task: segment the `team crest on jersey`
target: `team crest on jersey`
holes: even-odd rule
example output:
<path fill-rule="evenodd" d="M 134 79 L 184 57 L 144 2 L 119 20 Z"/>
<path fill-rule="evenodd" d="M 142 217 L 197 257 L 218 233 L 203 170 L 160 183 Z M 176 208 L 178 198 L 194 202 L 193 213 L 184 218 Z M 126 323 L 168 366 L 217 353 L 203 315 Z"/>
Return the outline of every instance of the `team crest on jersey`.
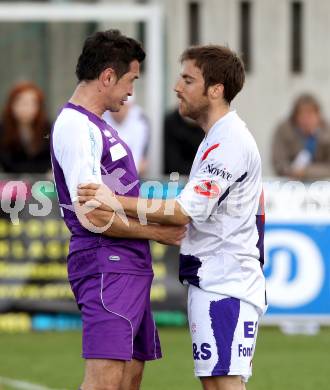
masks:
<path fill-rule="evenodd" d="M 203 172 L 209 174 L 219 176 L 228 181 L 231 179 L 232 179 L 233 175 L 228 171 L 227 171 L 225 167 L 223 168 L 218 168 L 213 164 L 209 164 L 204 168 Z"/>
<path fill-rule="evenodd" d="M 198 184 L 194 187 L 194 191 L 199 194 L 207 197 L 213 199 L 213 198 L 217 198 L 220 194 L 220 188 L 214 181 L 204 180 Z"/>

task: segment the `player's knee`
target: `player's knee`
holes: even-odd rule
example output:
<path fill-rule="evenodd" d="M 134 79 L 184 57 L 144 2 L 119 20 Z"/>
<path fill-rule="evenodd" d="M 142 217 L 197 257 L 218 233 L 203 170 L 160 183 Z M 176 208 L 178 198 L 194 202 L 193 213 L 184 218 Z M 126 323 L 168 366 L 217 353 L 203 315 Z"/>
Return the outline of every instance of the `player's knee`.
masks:
<path fill-rule="evenodd" d="M 120 390 L 120 386 L 123 378 L 124 362 L 109 360 L 94 359 L 92 360 L 87 360 L 86 364 L 85 379 L 81 388 L 83 390 Z"/>
<path fill-rule="evenodd" d="M 142 379 L 143 373 L 141 372 L 137 373 L 135 373 L 132 378 L 131 382 L 131 386 L 130 390 L 138 390 L 140 389 L 140 385 L 142 381 Z"/>
<path fill-rule="evenodd" d="M 107 383 L 103 381 L 103 383 L 91 383 L 87 385 L 85 385 L 79 390 L 121 390 L 121 386 L 120 383 L 111 383 L 109 380 L 108 383 Z"/>
<path fill-rule="evenodd" d="M 208 377 L 200 378 L 202 382 L 204 390 L 244 390 L 245 386 L 242 387 L 243 382 L 242 381 L 242 376 L 231 375 L 229 376 L 222 376 Z"/>
<path fill-rule="evenodd" d="M 143 365 L 139 365 L 133 364 L 134 365 L 130 365 L 128 369 L 126 369 L 124 373 L 124 377 L 122 382 L 122 386 L 121 390 L 139 390 L 142 381 L 143 373 Z"/>
<path fill-rule="evenodd" d="M 97 387 L 94 389 L 97 390 L 121 390 L 121 384 L 123 379 L 123 375 L 117 375 L 115 376 L 104 376 L 106 377 L 102 378 L 102 382 L 97 384 Z M 95 390 L 93 389 L 86 389 L 89 390 Z"/>

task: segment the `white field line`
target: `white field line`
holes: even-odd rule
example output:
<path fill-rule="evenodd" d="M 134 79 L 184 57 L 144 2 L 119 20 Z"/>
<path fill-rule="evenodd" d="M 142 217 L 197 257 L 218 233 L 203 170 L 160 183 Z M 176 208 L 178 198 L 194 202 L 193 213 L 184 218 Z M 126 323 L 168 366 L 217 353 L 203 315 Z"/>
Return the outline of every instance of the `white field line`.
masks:
<path fill-rule="evenodd" d="M 14 389 L 21 390 L 55 390 L 48 387 L 28 382 L 4 377 L 0 377 L 0 384 L 7 385 L 13 387 Z"/>

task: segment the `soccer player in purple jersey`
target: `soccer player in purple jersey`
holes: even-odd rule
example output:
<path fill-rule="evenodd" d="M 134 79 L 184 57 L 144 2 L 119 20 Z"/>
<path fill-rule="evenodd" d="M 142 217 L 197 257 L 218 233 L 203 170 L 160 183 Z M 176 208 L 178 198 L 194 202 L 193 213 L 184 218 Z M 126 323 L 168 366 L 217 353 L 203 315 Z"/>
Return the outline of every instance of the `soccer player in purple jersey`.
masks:
<path fill-rule="evenodd" d="M 105 183 L 116 194 L 138 197 L 139 193 L 139 181 L 131 151 L 114 130 L 101 117 L 106 110 L 118 111 L 133 92 L 133 83 L 139 76 L 140 63 L 144 60 L 145 54 L 139 43 L 116 30 L 95 33 L 86 40 L 76 68 L 78 84 L 69 102 L 64 105 L 56 120 L 51 136 L 51 154 L 54 175 L 62 214 L 66 224 L 72 233 L 68 258 L 68 276 L 76 300 L 82 315 L 83 329 L 83 356 L 86 360 L 84 379 L 80 390 L 139 390 L 145 361 L 161 358 L 160 345 L 150 306 L 150 290 L 153 277 L 149 239 L 176 246 L 183 237 L 185 228 L 155 224 L 141 225 L 136 219 L 112 214 L 111 223 L 101 230 L 89 222 L 85 215 L 94 210 L 80 207 L 77 201 L 77 185 L 88 182 Z M 98 219 L 97 209 L 91 217 Z"/>

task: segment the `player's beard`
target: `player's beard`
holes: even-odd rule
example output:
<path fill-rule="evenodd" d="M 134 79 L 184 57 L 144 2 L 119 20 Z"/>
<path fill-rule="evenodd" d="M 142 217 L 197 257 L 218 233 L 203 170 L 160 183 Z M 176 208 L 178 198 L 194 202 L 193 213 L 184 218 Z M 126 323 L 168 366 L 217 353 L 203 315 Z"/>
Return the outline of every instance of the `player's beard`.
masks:
<path fill-rule="evenodd" d="M 179 111 L 182 116 L 190 118 L 196 121 L 200 118 L 207 116 L 209 109 L 210 104 L 207 98 L 203 98 L 197 103 L 199 104 L 190 104 L 185 101 L 185 100 L 181 99 L 181 102 L 179 107 Z"/>

